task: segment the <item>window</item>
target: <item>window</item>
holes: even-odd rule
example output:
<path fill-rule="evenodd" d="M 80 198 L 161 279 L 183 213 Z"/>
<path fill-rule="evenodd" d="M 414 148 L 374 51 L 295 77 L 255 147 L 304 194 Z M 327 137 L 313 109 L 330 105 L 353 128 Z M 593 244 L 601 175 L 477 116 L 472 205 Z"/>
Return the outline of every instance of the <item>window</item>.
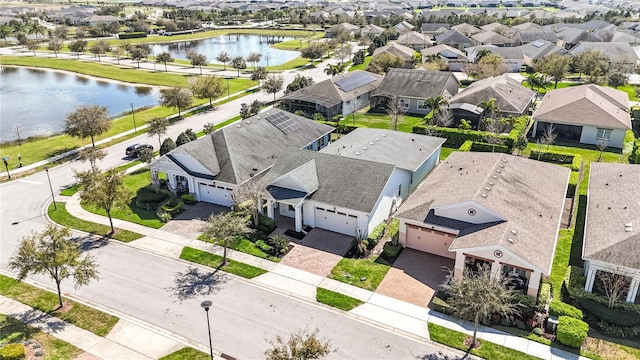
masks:
<path fill-rule="evenodd" d="M 429 108 L 424 100 L 418 100 L 417 103 L 417 108 L 421 110 L 428 110 Z"/>
<path fill-rule="evenodd" d="M 599 128 L 597 129 L 596 140 L 610 140 L 612 129 L 603 129 Z"/>
<path fill-rule="evenodd" d="M 398 196 L 401 196 L 402 186 L 402 184 L 400 184 L 398 188 Z"/>
<path fill-rule="evenodd" d="M 409 108 L 410 104 L 410 100 L 400 99 L 399 103 L 401 108 L 405 109 L 405 110 Z"/>

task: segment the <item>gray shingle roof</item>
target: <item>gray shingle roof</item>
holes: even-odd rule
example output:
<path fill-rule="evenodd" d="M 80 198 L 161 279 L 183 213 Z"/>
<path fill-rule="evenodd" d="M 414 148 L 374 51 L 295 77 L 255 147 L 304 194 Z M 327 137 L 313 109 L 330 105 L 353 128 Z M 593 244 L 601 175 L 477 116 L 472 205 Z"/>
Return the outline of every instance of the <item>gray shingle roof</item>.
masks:
<path fill-rule="evenodd" d="M 546 273 L 550 273 L 570 170 L 560 166 L 505 154 L 472 152 L 453 152 L 445 161 L 440 164 L 401 206 L 395 216 L 414 221 L 424 222 L 430 211 L 437 207 L 469 201 L 474 201 L 495 213 L 506 221 L 479 227 L 464 223 L 459 235 L 452 243 L 450 250 L 498 245 L 511 251 Z"/>
<path fill-rule="evenodd" d="M 598 50 L 607 55 L 612 61 L 625 61 L 635 63 L 639 60 L 636 53 L 628 42 L 581 42 L 570 50 L 570 54 L 575 55 L 585 51 L 594 50 Z"/>
<path fill-rule="evenodd" d="M 568 51 L 563 48 L 558 46 L 554 43 L 539 39 L 520 46 L 523 54 L 524 55 L 532 59 L 539 59 L 552 54 L 567 55 Z"/>
<path fill-rule="evenodd" d="M 239 184 L 272 165 L 281 154 L 288 148 L 302 148 L 324 135 L 334 131 L 333 127 L 281 110 L 269 110 L 221 129 L 209 135 L 183 145 L 163 156 L 169 158 L 188 172 L 189 166 L 187 162 L 179 163 L 179 156 L 173 156 L 174 152 L 188 155 L 212 173 L 215 179 L 233 184 Z M 277 113 L 282 113 L 300 125 L 298 130 L 285 134 L 264 118 Z"/>
<path fill-rule="evenodd" d="M 447 140 L 442 138 L 401 132 L 396 131 L 366 128 L 358 128 L 319 151 L 324 153 L 394 165 L 403 169 L 414 171 L 436 151 Z"/>
<path fill-rule="evenodd" d="M 401 58 L 406 61 L 411 60 L 414 54 L 414 50 L 411 48 L 401 44 L 397 43 L 390 43 L 390 44 L 374 49 L 373 57 L 381 54 L 388 53 Z"/>
<path fill-rule="evenodd" d="M 435 39 L 438 44 L 466 44 L 471 45 L 473 42 L 470 38 L 466 36 L 454 29 L 449 30 L 436 36 Z"/>
<path fill-rule="evenodd" d="M 411 98 L 424 99 L 432 97 L 443 96 L 448 97 L 449 95 L 446 89 L 446 84 L 451 78 L 455 79 L 452 73 L 448 72 L 432 71 L 392 68 L 386 74 L 377 89 L 372 92 L 371 96 L 394 96 L 394 95 Z"/>
<path fill-rule="evenodd" d="M 471 38 L 479 43 L 488 45 L 489 44 L 509 44 L 513 43 L 513 40 L 504 36 L 499 34 L 492 31 L 483 31 L 472 36 Z"/>
<path fill-rule="evenodd" d="M 551 30 L 539 29 L 531 29 L 529 30 L 519 30 L 515 36 L 519 39 L 521 43 L 528 43 L 537 40 L 543 40 L 555 42 L 557 39 L 555 32 Z"/>
<path fill-rule="evenodd" d="M 484 101 L 496 98 L 496 104 L 500 110 L 500 112 L 509 113 L 523 114 L 534 99 L 536 92 L 524 86 L 507 74 L 504 75 L 482 79 L 473 83 L 463 90 L 449 99 L 449 103 L 467 103 L 477 105 Z"/>
<path fill-rule="evenodd" d="M 311 161 L 315 163 L 318 182 L 317 190 L 307 197 L 312 200 L 327 204 L 370 213 L 373 209 L 395 167 L 391 165 L 306 150 L 288 149 L 276 162 L 272 168 L 265 174 L 263 181 L 267 184 L 276 179 L 295 170 Z M 304 172 L 296 172 L 298 176 Z"/>
<path fill-rule="evenodd" d="M 640 270 L 640 165 L 593 162 L 591 165 L 584 241 L 583 258 L 600 261 L 614 265 Z M 631 224 L 630 232 L 625 230 L 625 224 Z"/>
<path fill-rule="evenodd" d="M 532 116 L 534 120 L 547 122 L 596 126 L 617 129 L 631 129 L 630 115 L 628 112 L 630 107 L 627 93 L 622 91 L 593 84 L 588 84 L 560 89 L 551 90 L 547 92 Z"/>

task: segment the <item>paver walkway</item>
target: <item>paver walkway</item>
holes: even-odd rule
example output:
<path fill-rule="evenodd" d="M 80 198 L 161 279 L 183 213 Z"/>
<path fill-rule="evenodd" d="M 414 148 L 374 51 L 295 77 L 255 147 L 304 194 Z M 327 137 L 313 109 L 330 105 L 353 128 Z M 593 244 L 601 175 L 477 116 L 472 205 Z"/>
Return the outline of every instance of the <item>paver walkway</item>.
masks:
<path fill-rule="evenodd" d="M 250 280 L 256 284 L 269 287 L 288 295 L 315 302 L 316 287 L 321 287 L 350 296 L 366 303 L 352 310 L 347 314 L 386 328 L 392 331 L 422 339 L 429 339 L 427 324 L 429 322 L 471 335 L 474 329 L 471 323 L 450 317 L 420 306 L 382 294 L 373 292 L 331 279 L 327 277 L 302 270 L 280 263 L 276 263 L 234 250 L 228 250 L 227 257 L 267 270 L 267 273 Z M 549 360 L 562 359 L 587 359 L 577 355 L 504 332 L 483 326 L 478 331 L 478 338 Z M 151 242 L 155 253 L 160 248 L 172 248 L 164 254 L 176 258 L 182 246 L 188 246 L 216 254 L 221 255 L 223 250 L 217 245 L 164 232 L 164 236 L 154 237 L 153 234 L 162 230 L 150 229 L 146 238 L 125 244 L 147 250 Z M 99 224 L 109 220 L 104 217 L 89 213 L 80 207 L 78 199 L 75 195 L 67 204 L 68 211 L 75 217 L 96 219 Z M 120 221 L 118 227 L 135 231 L 140 225 Z M 170 245 L 162 245 L 163 241 Z"/>

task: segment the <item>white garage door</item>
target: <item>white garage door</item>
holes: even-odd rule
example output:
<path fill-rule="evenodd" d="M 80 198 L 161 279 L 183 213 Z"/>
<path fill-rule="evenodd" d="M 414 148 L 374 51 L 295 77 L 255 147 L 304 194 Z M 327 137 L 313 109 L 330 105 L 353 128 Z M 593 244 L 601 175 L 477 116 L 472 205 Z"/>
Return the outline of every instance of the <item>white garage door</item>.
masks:
<path fill-rule="evenodd" d="M 202 183 L 198 183 L 199 190 L 200 200 L 201 201 L 212 203 L 224 206 L 232 206 L 232 200 L 231 195 L 232 189 L 221 186 L 216 186 L 209 184 Z"/>
<path fill-rule="evenodd" d="M 429 253 L 441 256 L 448 258 L 455 259 L 455 252 L 451 252 L 448 250 L 452 242 L 455 238 L 455 235 L 450 234 L 435 230 L 425 228 L 413 225 L 407 224 L 407 231 L 406 235 L 407 243 L 407 247 Z"/>
<path fill-rule="evenodd" d="M 356 231 L 358 224 L 358 219 L 356 215 L 336 211 L 319 207 L 315 207 L 315 227 L 317 227 L 336 232 L 352 236 L 356 236 Z"/>

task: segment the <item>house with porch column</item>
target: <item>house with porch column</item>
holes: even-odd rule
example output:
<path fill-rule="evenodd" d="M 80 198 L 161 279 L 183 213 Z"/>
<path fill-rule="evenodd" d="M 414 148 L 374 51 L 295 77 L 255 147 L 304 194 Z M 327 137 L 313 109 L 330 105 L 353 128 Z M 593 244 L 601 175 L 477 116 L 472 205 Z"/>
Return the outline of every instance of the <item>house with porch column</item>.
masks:
<path fill-rule="evenodd" d="M 232 206 L 232 191 L 238 186 L 263 173 L 275 163 L 279 156 L 289 148 L 306 149 L 316 151 L 321 149 L 330 143 L 330 135 L 335 128 L 279 109 L 272 109 L 234 123 L 215 132 L 183 145 L 160 157 L 149 165 L 154 185 L 162 184 L 175 192 L 193 194 L 197 201 L 204 201 L 223 206 Z"/>
<path fill-rule="evenodd" d="M 605 273 L 625 275 L 628 287 L 625 291 L 626 295 L 623 299 L 627 302 L 640 303 L 639 289 L 640 285 L 640 165 L 593 162 L 591 166 L 587 200 L 586 221 L 584 229 L 584 241 L 582 253 L 586 278 L 585 291 L 590 292 L 603 292 L 598 275 Z"/>
<path fill-rule="evenodd" d="M 561 166 L 505 154 L 472 152 L 454 152 L 440 164 L 404 202 L 394 216 L 400 220 L 399 241 L 404 246 L 455 260 L 454 274 L 461 277 L 465 268 L 475 269 L 482 265 L 490 266 L 493 274 L 512 273 L 522 280 L 516 289 L 530 296 L 537 296 L 541 279 L 550 274 L 563 212 L 563 208 L 570 170 Z"/>

